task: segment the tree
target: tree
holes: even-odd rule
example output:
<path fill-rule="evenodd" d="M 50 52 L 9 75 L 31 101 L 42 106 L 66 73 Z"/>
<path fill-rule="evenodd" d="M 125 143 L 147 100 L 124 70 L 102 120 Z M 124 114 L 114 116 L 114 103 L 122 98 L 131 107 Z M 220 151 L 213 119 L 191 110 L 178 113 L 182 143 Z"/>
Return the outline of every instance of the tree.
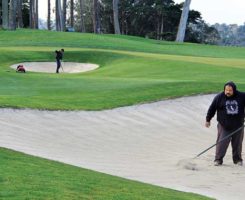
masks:
<path fill-rule="evenodd" d="M 177 42 L 183 42 L 184 40 L 185 34 L 187 23 L 189 11 L 191 0 L 185 0 L 182 13 L 181 16 L 180 22 L 179 24 L 178 31 L 176 39 Z"/>
<path fill-rule="evenodd" d="M 220 37 L 218 32 L 216 28 L 215 27 L 211 27 L 208 25 L 202 20 L 200 22 L 196 24 L 190 23 L 187 28 L 186 31 L 185 41 L 190 42 L 196 43 L 213 44 L 218 44 Z"/>
<path fill-rule="evenodd" d="M 37 29 L 38 29 L 38 0 L 30 0 L 30 1 L 29 5 L 30 3 L 29 10 L 30 8 L 29 13 L 30 28 Z"/>
<path fill-rule="evenodd" d="M 113 12 L 114 26 L 114 30 L 115 34 L 120 34 L 119 17 L 118 19 L 118 8 L 119 0 L 113 0 Z"/>
<path fill-rule="evenodd" d="M 160 39 L 175 40 L 177 29 L 178 24 L 181 12 L 179 5 L 175 5 L 172 0 L 148 0 L 140 1 L 128 0 L 124 0 L 126 1 L 121 1 L 119 9 L 120 11 L 119 15 L 119 19 L 121 23 L 121 31 L 123 34 L 136 35 L 156 39 Z"/>
<path fill-rule="evenodd" d="M 0 29 L 2 26 L 2 1 L 0 1 Z"/>
<path fill-rule="evenodd" d="M 56 31 L 60 31 L 60 20 L 58 7 L 59 1 L 60 0 L 56 0 L 55 3 L 55 17 Z"/>
<path fill-rule="evenodd" d="M 18 12 L 17 10 L 18 16 L 18 26 L 19 28 L 23 28 L 24 24 L 23 26 L 23 15 L 22 10 L 23 0 L 18 0 L 17 4 L 17 8 Z"/>
<path fill-rule="evenodd" d="M 101 33 L 100 20 L 99 8 L 99 4 L 98 0 L 93 0 L 93 21 L 94 33 Z"/>
<path fill-rule="evenodd" d="M 94 32 L 93 23 L 93 1 L 91 0 L 78 0 L 74 6 L 74 11 L 76 14 L 74 17 L 74 29 L 79 31 L 82 32 Z M 68 5 L 68 6 L 70 10 L 70 5 Z M 69 20 L 70 22 L 70 17 Z"/>
<path fill-rule="evenodd" d="M 61 0 L 56 0 L 56 7 L 55 5 L 56 9 L 56 30 L 59 31 L 63 31 L 63 26 L 64 28 L 63 23 L 62 11 L 61 6 Z"/>
<path fill-rule="evenodd" d="M 8 29 L 9 19 L 9 14 L 8 1 L 4 0 L 2 0 L 2 26 L 4 29 Z"/>
<path fill-rule="evenodd" d="M 51 30 L 51 4 L 50 0 L 48 0 L 48 6 L 47 19 L 47 26 L 48 30 Z"/>
<path fill-rule="evenodd" d="M 29 24 L 30 28 L 33 28 L 33 5 L 34 1 L 33 3 L 34 0 L 30 0 L 29 5 L 29 20 L 30 26 Z"/>
<path fill-rule="evenodd" d="M 175 41 L 182 12 L 183 4 L 175 4 L 173 0 L 124 0 L 118 2 L 118 17 L 120 30 L 121 34 L 132 35 L 144 37 L 161 40 Z M 109 34 L 115 33 L 114 19 L 113 4 L 113 0 L 93 0 L 83 0 L 82 5 L 80 0 L 74 5 L 75 20 L 74 25 L 75 30 L 84 30 L 82 26 L 83 22 L 87 32 L 96 32 L 111 33 Z M 216 33 L 210 29 L 204 29 L 208 31 L 201 35 L 195 27 L 202 27 L 201 22 L 201 15 L 198 11 L 189 10 L 187 32 L 191 33 L 185 37 L 188 41 L 197 42 L 210 42 L 214 43 L 216 39 Z M 212 34 L 211 38 L 206 35 Z M 70 10 L 70 0 L 68 6 Z M 190 24 L 194 24 L 191 28 Z M 199 37 L 203 37 L 203 39 L 199 39 Z M 83 8 L 80 7 L 84 4 Z"/>
<path fill-rule="evenodd" d="M 37 29 L 38 29 L 39 17 L 37 16 L 39 16 L 38 12 L 39 14 L 38 10 L 39 10 L 38 0 L 33 1 L 35 2 L 34 9 L 34 21 L 35 19 L 34 28 Z"/>
<path fill-rule="evenodd" d="M 74 27 L 74 0 L 70 0 L 70 26 L 73 27 Z"/>
<path fill-rule="evenodd" d="M 30 15 L 29 17 L 30 13 L 30 5 L 29 0 L 23 0 L 22 9 L 22 15 L 23 23 L 23 27 L 26 28 L 30 27 Z"/>
<path fill-rule="evenodd" d="M 62 18 L 63 23 L 62 21 L 63 27 L 63 31 L 67 30 L 66 29 L 66 16 L 67 16 L 66 12 L 67 4 L 67 0 L 63 0 L 63 20 Z"/>
<path fill-rule="evenodd" d="M 10 0 L 9 9 L 9 30 L 16 30 L 16 16 L 17 4 L 17 0 Z"/>
<path fill-rule="evenodd" d="M 80 0 L 80 22 L 81 20 L 80 25 L 80 32 L 86 32 L 84 20 L 84 0 Z"/>

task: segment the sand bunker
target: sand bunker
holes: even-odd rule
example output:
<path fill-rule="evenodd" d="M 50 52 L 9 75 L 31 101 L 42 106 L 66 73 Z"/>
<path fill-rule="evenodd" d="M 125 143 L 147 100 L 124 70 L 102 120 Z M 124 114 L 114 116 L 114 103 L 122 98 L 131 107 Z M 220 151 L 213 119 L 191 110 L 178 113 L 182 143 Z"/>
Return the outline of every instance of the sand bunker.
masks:
<path fill-rule="evenodd" d="M 54 73 L 56 72 L 56 62 L 25 62 L 21 63 L 15 64 L 9 67 L 16 69 L 19 64 L 23 65 L 27 71 L 37 72 Z M 62 68 L 60 68 L 60 73 L 78 73 L 85 72 L 97 69 L 99 66 L 95 64 L 85 63 L 67 62 L 62 62 Z"/>
<path fill-rule="evenodd" d="M 194 159 L 195 158 L 190 159 L 192 158 L 188 159 L 183 159 L 178 162 L 177 165 L 181 167 L 182 168 L 189 170 L 198 171 L 199 169 L 197 164 Z"/>
<path fill-rule="evenodd" d="M 207 95 L 203 96 L 188 97 L 158 102 L 103 111 L 81 111 L 73 112 L 26 110 L 0 109 L 0 146 L 42 157 L 114 175 L 175 189 L 203 194 L 223 200 L 243 200 L 245 195 L 245 167 L 237 166 L 232 163 L 231 148 L 228 149 L 227 155 L 224 160 L 224 165 L 220 167 L 213 166 L 214 148 L 197 158 L 193 158 L 216 141 L 216 123 L 214 118 L 210 129 L 204 128 L 205 115 L 214 95 Z"/>

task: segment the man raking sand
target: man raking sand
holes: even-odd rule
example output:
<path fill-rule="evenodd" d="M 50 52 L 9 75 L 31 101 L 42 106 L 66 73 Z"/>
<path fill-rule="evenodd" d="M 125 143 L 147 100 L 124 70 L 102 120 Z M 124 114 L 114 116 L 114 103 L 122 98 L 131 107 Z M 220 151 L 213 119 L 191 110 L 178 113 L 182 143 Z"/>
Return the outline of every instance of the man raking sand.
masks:
<path fill-rule="evenodd" d="M 205 126 L 210 128 L 210 122 L 217 111 L 218 131 L 216 150 L 214 163 L 215 167 L 223 164 L 223 159 L 225 155 L 230 142 L 232 146 L 232 156 L 234 164 L 241 165 L 243 164 L 242 153 L 242 145 L 244 133 L 244 119 L 245 97 L 245 93 L 240 92 L 236 89 L 236 85 L 232 82 L 227 82 L 224 87 L 224 91 L 218 94 L 214 99 L 208 110 L 206 118 L 206 122 Z M 232 131 L 235 134 L 229 135 Z"/>
<path fill-rule="evenodd" d="M 216 150 L 214 164 L 215 166 L 219 166 L 223 164 L 223 159 L 225 155 L 230 142 L 232 143 L 232 153 L 233 163 L 237 165 L 242 166 L 243 165 L 242 152 L 242 145 L 244 133 L 244 120 L 245 98 L 245 93 L 237 91 L 236 86 L 234 82 L 229 82 L 224 85 L 224 91 L 216 95 L 209 108 L 207 113 L 205 127 L 209 128 L 211 123 L 210 122 L 217 110 L 218 134 L 216 143 L 212 145 L 203 151 L 193 158 L 188 159 L 184 159 L 178 162 L 178 165 L 182 166 L 187 169 L 192 170 L 198 170 L 195 160 L 200 156 L 212 148 L 216 146 Z"/>

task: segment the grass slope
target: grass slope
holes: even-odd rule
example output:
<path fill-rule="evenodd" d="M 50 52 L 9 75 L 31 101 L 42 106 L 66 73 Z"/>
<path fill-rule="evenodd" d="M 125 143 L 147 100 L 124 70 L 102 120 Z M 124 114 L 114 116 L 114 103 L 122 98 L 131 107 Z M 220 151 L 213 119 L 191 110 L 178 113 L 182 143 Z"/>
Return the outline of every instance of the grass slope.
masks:
<path fill-rule="evenodd" d="M 225 81 L 234 80 L 240 89 L 245 89 L 245 82 L 243 76 L 245 68 L 244 48 L 225 47 L 191 44 L 181 44 L 169 42 L 162 42 L 135 37 L 125 36 L 101 35 L 74 33 L 60 33 L 44 31 L 20 30 L 14 32 L 0 31 L 0 107 L 32 108 L 56 110 L 101 110 L 147 102 L 157 101 L 163 99 L 196 94 L 217 92 L 221 90 Z M 54 49 L 65 47 L 65 61 L 99 63 L 100 69 L 82 74 L 49 74 L 37 73 L 17 74 L 9 68 L 10 64 L 27 61 L 54 61 Z"/>
<path fill-rule="evenodd" d="M 73 200 L 77 199 L 81 200 L 173 200 L 203 200 L 210 199 L 200 195 L 196 195 L 191 193 L 185 193 L 141 183 L 120 178 L 100 173 L 47 160 L 30 156 L 5 149 L 0 148 L 0 168 L 1 172 L 0 183 L 0 199 L 5 200 L 36 199 L 52 199 Z"/>

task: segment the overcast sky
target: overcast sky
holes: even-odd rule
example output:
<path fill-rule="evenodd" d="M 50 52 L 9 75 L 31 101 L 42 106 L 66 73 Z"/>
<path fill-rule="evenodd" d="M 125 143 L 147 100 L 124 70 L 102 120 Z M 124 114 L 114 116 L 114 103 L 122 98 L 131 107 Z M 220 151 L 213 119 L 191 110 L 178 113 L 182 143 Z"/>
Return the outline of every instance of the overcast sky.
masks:
<path fill-rule="evenodd" d="M 191 2 L 191 6 L 190 8 L 198 11 L 202 14 L 202 18 L 208 23 L 212 24 L 216 23 L 237 24 L 241 25 L 244 24 L 245 20 L 245 0 L 192 0 Z M 173 1 L 177 3 L 184 2 L 184 0 L 175 0 Z"/>
<path fill-rule="evenodd" d="M 236 24 L 243 25 L 245 21 L 245 0 L 192 0 L 191 5 L 191 9 L 197 10 L 197 11 L 201 12 L 202 16 L 202 17 L 207 23 L 212 24 L 217 23 Z M 40 18 L 46 19 L 47 17 L 47 1 L 39 1 L 40 10 L 39 12 Z M 177 3 L 183 2 L 185 0 L 173 0 Z M 51 0 L 52 3 L 55 0 Z"/>

